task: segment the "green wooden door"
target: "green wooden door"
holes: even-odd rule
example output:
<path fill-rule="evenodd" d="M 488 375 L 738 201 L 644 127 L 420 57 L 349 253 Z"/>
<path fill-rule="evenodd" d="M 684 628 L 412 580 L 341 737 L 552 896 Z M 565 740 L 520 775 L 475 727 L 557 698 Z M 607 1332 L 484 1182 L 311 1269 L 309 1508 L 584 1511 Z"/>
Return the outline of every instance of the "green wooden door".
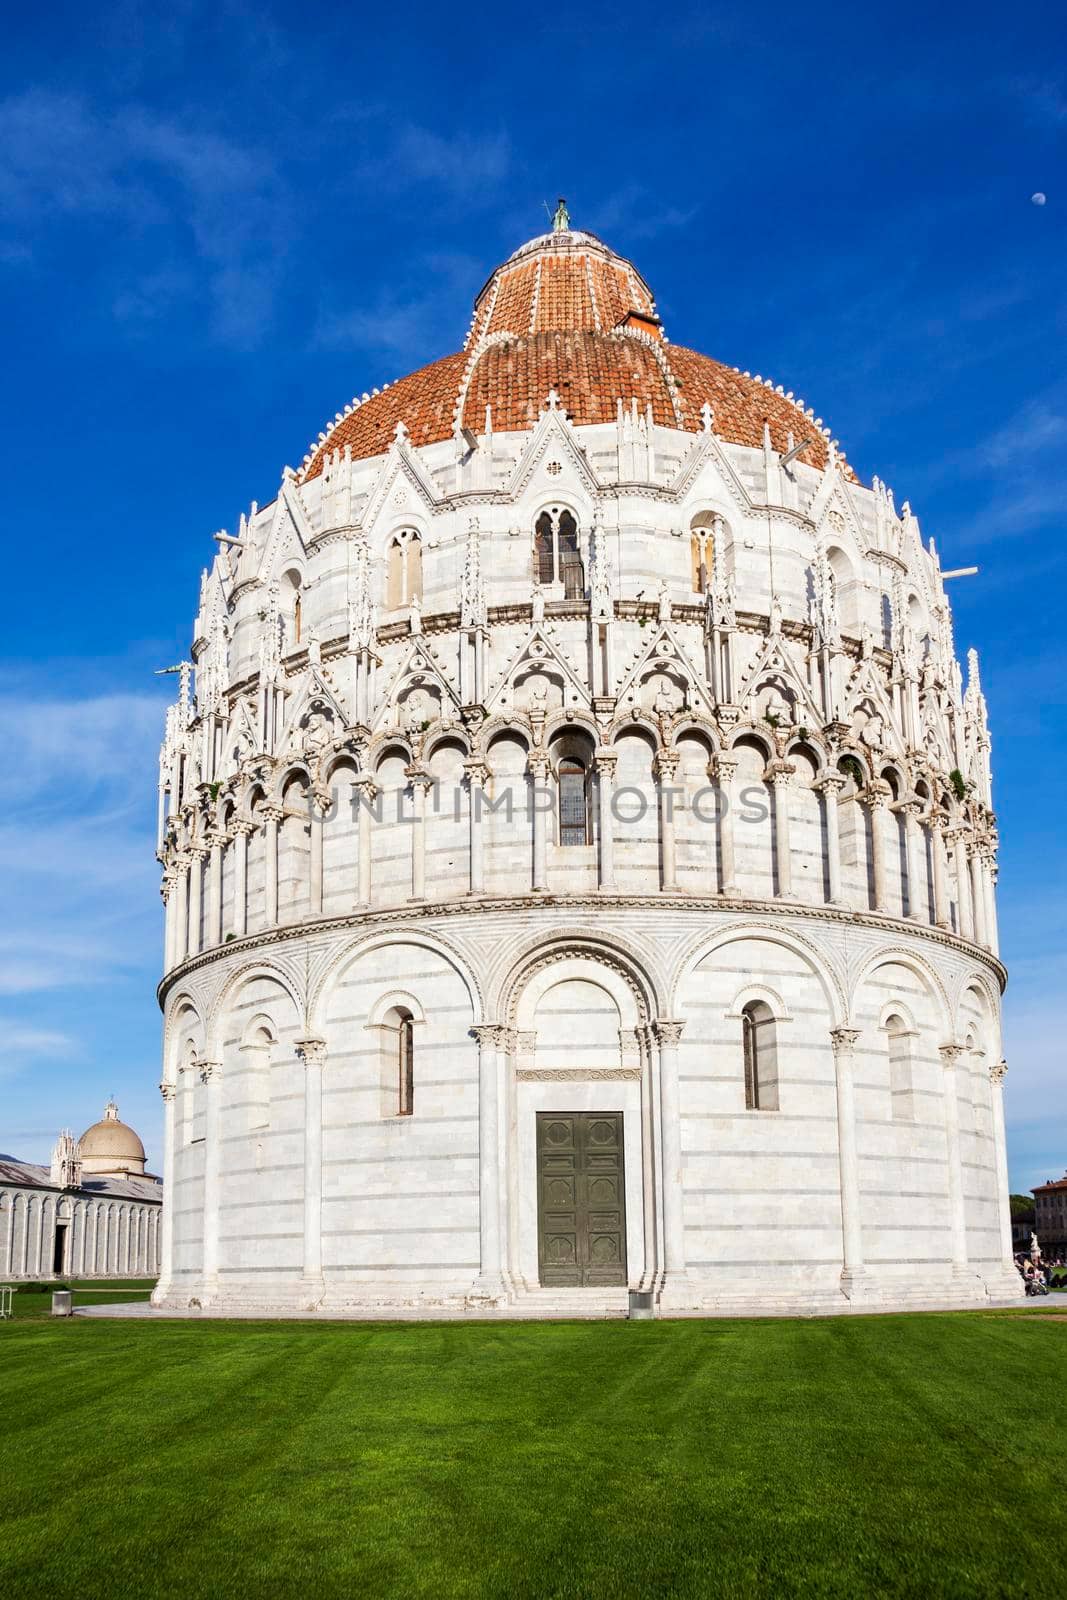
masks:
<path fill-rule="evenodd" d="M 626 1285 L 626 1262 L 623 1113 L 537 1113 L 539 1275 L 542 1286 Z"/>

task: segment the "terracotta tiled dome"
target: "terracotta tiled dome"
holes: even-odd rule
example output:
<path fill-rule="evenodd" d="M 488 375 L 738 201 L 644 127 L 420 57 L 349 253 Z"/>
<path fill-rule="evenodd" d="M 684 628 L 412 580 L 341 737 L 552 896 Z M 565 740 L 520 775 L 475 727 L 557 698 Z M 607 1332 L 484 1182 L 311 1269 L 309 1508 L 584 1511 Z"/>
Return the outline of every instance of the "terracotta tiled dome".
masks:
<path fill-rule="evenodd" d="M 703 407 L 711 406 L 713 431 L 728 442 L 759 447 L 767 424 L 775 450 L 786 452 L 792 439 L 812 438 L 805 462 L 821 469 L 827 462 L 827 441 L 798 403 L 759 380 L 665 339 L 650 288 L 635 268 L 592 234 L 568 229 L 539 236 L 524 245 L 493 273 L 477 297 L 465 349 L 429 364 L 350 408 L 314 446 L 301 471 L 305 481 L 321 472 L 325 452 L 348 448 L 357 460 L 384 452 L 402 422 L 416 447 L 447 440 L 462 426 L 483 433 L 488 409 L 494 433 L 530 428 L 552 388 L 575 425 L 606 423 L 635 401 L 643 414 L 650 406 L 655 423 L 695 433 L 703 427 Z"/>

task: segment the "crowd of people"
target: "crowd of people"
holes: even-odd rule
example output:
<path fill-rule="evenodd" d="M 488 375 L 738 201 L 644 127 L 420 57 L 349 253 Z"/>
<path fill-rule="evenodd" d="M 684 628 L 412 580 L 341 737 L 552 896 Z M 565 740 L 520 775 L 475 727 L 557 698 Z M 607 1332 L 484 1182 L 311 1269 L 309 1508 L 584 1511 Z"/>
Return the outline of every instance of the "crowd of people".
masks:
<path fill-rule="evenodd" d="M 1026 1293 L 1032 1296 L 1048 1294 L 1053 1282 L 1061 1278 L 1066 1264 L 1060 1256 L 1048 1262 L 1039 1255 L 1035 1256 L 1031 1253 L 1015 1256 L 1015 1264 L 1022 1277 Z"/>

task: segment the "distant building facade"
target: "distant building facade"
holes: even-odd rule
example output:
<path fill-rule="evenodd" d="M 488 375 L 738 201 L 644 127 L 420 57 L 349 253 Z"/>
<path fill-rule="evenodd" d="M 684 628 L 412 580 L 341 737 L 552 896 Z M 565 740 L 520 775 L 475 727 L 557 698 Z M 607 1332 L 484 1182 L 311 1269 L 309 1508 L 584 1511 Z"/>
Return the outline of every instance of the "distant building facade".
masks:
<path fill-rule="evenodd" d="M 1044 1256 L 1067 1255 L 1067 1173 L 1061 1178 L 1037 1187 L 1033 1190 L 1035 1204 L 1035 1231 Z"/>
<path fill-rule="evenodd" d="M 0 1269 L 6 1282 L 68 1277 L 152 1277 L 158 1273 L 163 1186 L 160 1179 L 145 1172 L 146 1158 L 143 1145 L 135 1131 L 119 1119 L 117 1105 L 109 1100 L 102 1118 L 77 1139 L 66 1129 L 58 1137 L 49 1168 L 0 1155 Z"/>

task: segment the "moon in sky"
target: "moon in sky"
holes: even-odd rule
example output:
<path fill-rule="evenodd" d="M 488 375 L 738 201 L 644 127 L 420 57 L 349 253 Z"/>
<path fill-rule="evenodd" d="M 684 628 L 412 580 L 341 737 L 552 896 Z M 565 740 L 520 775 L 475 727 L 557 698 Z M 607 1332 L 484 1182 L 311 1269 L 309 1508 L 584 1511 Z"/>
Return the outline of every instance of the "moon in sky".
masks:
<path fill-rule="evenodd" d="M 1046 195 L 1042 192 L 1036 192 L 1031 197 L 1033 205 L 1040 207 L 1046 205 Z"/>

